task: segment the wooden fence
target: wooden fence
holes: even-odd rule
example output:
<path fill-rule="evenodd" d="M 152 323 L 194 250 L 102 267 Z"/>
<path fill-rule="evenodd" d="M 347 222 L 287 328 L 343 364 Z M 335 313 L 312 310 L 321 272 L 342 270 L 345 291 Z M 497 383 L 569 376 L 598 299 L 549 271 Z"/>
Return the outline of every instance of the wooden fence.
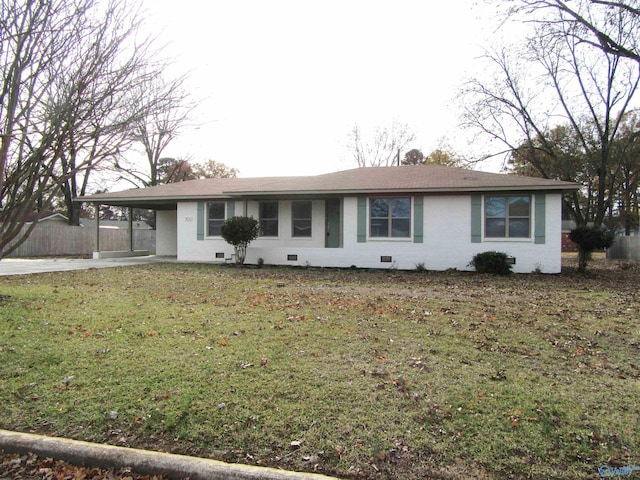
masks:
<path fill-rule="evenodd" d="M 66 225 L 41 223 L 37 226 L 26 241 L 22 244 L 8 256 L 13 258 L 26 257 L 53 256 L 91 256 L 95 248 L 95 228 L 87 227 L 74 227 Z M 129 244 L 128 231 L 124 229 L 100 228 L 100 251 L 116 251 L 129 250 Z M 146 250 L 155 254 L 155 244 L 156 230 L 133 229 L 134 250 Z"/>
<path fill-rule="evenodd" d="M 614 259 L 631 260 L 640 260 L 640 236 L 615 236 L 613 245 L 607 249 L 607 259 L 616 260 Z"/>

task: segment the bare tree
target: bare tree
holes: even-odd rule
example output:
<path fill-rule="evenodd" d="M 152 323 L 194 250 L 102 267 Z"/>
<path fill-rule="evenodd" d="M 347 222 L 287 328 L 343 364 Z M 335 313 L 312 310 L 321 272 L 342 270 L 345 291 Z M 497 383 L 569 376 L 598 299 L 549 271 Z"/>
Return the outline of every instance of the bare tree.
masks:
<path fill-rule="evenodd" d="M 539 154 L 555 155 L 553 141 L 548 137 L 553 125 L 564 122 L 568 124 L 579 141 L 582 154 L 594 159 L 597 180 L 594 186 L 597 190 L 595 208 L 590 212 L 581 211 L 577 191 L 571 204 L 576 221 L 580 224 L 591 222 L 600 227 L 611 202 L 607 187 L 610 174 L 611 145 L 619 134 L 622 121 L 637 90 L 640 77 L 640 64 L 591 46 L 574 35 L 549 34 L 551 27 L 560 32 L 567 28 L 573 28 L 571 24 L 555 23 L 538 26 L 522 52 L 501 50 L 487 55 L 487 59 L 496 72 L 494 81 L 473 80 L 468 83 L 465 95 L 466 102 L 465 123 L 505 146 L 501 153 L 514 152 L 524 144 L 530 149 L 529 160 L 542 176 L 549 177 Z M 623 37 L 625 25 L 619 24 L 619 37 Z"/>
<path fill-rule="evenodd" d="M 54 179 L 57 173 L 59 157 L 64 148 L 64 139 L 70 126 L 63 119 L 68 111 L 69 90 L 65 99 L 52 95 L 56 79 L 65 74 L 64 68 L 67 56 L 71 50 L 76 36 L 82 31 L 81 20 L 87 13 L 88 5 L 68 5 L 64 2 L 20 2 L 3 1 L 0 5 L 0 17 L 2 36 L 0 46 L 3 84 L 0 93 L 0 104 L 2 108 L 2 134 L 0 148 L 0 199 L 3 207 L 0 216 L 1 231 L 0 236 L 0 258 L 9 251 L 8 243 L 20 234 L 29 215 L 38 207 L 42 208 L 49 204 L 57 186 Z"/>
<path fill-rule="evenodd" d="M 139 85 L 135 93 L 134 105 L 138 108 L 153 105 L 152 109 L 147 109 L 147 114 L 140 117 L 130 125 L 130 140 L 143 148 L 146 163 L 144 168 L 139 168 L 136 162 L 122 158 L 116 163 L 116 170 L 121 174 L 121 178 L 137 186 L 152 186 L 162 183 L 161 173 L 161 161 L 164 152 L 168 146 L 181 132 L 187 124 L 191 112 L 195 106 L 184 88 L 185 76 L 169 81 L 161 77 L 154 76 L 150 78 L 143 84 Z"/>
<path fill-rule="evenodd" d="M 632 230 L 637 230 L 640 225 L 640 122 L 638 110 L 627 115 L 621 129 L 621 133 L 618 139 L 612 147 L 612 156 L 617 160 L 612 164 L 611 183 L 610 188 L 615 201 L 611 213 L 610 223 L 618 222 L 625 235 L 630 235 Z"/>
<path fill-rule="evenodd" d="M 44 135 L 35 128 L 27 130 L 30 119 L 34 118 L 42 131 L 53 115 L 38 115 L 46 106 L 46 88 L 52 83 L 52 76 L 67 46 L 64 38 L 57 44 L 50 38 L 46 38 L 46 29 L 63 30 L 74 23 L 68 11 L 62 11 L 58 5 L 33 2 L 18 4 L 3 0 L 0 4 L 0 48 L 2 75 L 2 84 L 0 92 L 1 119 L 0 132 L 0 221 L 2 228 L 0 235 L 0 252 L 4 251 L 8 242 L 15 237 L 38 202 L 49 196 L 51 187 L 44 179 L 51 176 L 53 169 L 42 160 L 57 147 L 54 135 Z M 33 107 L 32 103 L 38 103 L 40 110 Z M 35 138 L 31 141 L 27 135 Z M 43 78 L 37 80 L 38 74 Z"/>
<path fill-rule="evenodd" d="M 64 204 L 71 225 L 79 225 L 81 204 L 74 201 L 78 196 L 86 195 L 89 185 L 91 173 L 106 168 L 106 163 L 128 149 L 133 141 L 130 135 L 130 127 L 158 107 L 154 104 L 137 102 L 132 93 L 162 74 L 162 64 L 156 61 L 147 41 L 135 45 L 135 54 L 122 55 L 123 49 L 134 47 L 133 36 L 137 32 L 140 21 L 137 13 L 126 6 L 125 2 L 113 0 L 104 7 L 104 21 L 95 25 L 79 40 L 78 45 L 68 56 L 72 81 L 67 78 L 57 79 L 56 89 L 61 92 L 70 87 L 81 93 L 88 92 L 85 96 L 77 95 L 80 104 L 69 110 L 67 121 L 76 124 L 78 128 L 70 129 L 67 148 L 61 152 L 60 163 L 64 177 L 60 183 Z M 78 165 L 86 166 L 79 169 Z M 131 45 L 126 44 L 131 39 Z"/>
<path fill-rule="evenodd" d="M 17 247 L 35 226 L 36 222 L 25 228 L 28 216 L 49 207 L 55 195 L 62 189 L 69 200 L 86 188 L 87 174 L 104 159 L 126 146 L 125 127 L 144 112 L 130 102 L 130 92 L 159 72 L 150 70 L 149 42 L 134 43 L 139 21 L 137 11 L 124 0 L 73 0 L 27 1 L 0 0 L 0 68 L 3 74 L 0 89 L 0 200 L 2 208 L 0 212 L 0 259 Z M 79 176 L 85 174 L 84 181 L 78 182 Z"/>
<path fill-rule="evenodd" d="M 415 134 L 411 131 L 407 125 L 394 120 L 390 126 L 382 127 L 376 127 L 371 136 L 363 135 L 359 126 L 355 125 L 349 135 L 349 142 L 348 146 L 358 167 L 373 167 L 390 166 L 396 164 L 400 164 L 399 158 L 400 152 L 406 148 L 409 144 L 415 140 Z"/>
<path fill-rule="evenodd" d="M 588 44 L 616 56 L 625 57 L 640 62 L 640 43 L 638 39 L 638 31 L 640 27 L 640 0 L 575 0 L 571 1 L 561 0 L 518 0 L 508 3 L 511 15 L 523 15 L 526 21 L 535 21 L 546 25 L 550 32 L 560 33 L 556 26 L 562 25 L 565 33 L 573 37 L 576 41 Z"/>

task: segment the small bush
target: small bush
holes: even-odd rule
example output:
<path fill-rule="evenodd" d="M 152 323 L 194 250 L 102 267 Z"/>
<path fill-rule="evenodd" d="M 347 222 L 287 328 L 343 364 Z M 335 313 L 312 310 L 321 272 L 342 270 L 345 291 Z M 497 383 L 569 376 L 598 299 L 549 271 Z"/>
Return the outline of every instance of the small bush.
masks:
<path fill-rule="evenodd" d="M 614 238 L 614 233 L 603 227 L 583 226 L 579 226 L 569 232 L 569 238 L 578 245 L 578 269 L 583 272 L 585 271 L 589 260 L 591 259 L 591 253 L 596 250 L 600 250 L 608 248 L 612 245 Z"/>
<path fill-rule="evenodd" d="M 222 226 L 221 235 L 226 242 L 234 246 L 236 258 L 236 264 L 243 265 L 246 255 L 246 250 L 249 243 L 257 238 L 259 234 L 259 222 L 252 217 L 241 217 L 235 216 L 226 220 Z"/>
<path fill-rule="evenodd" d="M 424 262 L 420 262 L 415 265 L 417 271 L 422 272 L 426 272 L 427 270 L 427 269 Z"/>
<path fill-rule="evenodd" d="M 487 252 L 479 253 L 474 256 L 471 264 L 478 273 L 488 273 L 502 275 L 507 275 L 512 273 L 512 266 L 508 261 L 508 255 L 502 252 L 489 251 Z"/>
<path fill-rule="evenodd" d="M 578 245 L 578 247 L 587 251 L 594 251 L 608 248 L 612 245 L 614 238 L 614 233 L 603 227 L 599 227 L 579 226 L 569 232 L 569 238 Z"/>

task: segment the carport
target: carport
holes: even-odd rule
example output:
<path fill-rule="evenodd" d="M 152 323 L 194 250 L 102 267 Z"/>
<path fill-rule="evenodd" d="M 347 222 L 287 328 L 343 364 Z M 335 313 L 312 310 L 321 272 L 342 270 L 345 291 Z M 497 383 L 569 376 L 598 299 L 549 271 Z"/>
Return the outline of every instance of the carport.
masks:
<path fill-rule="evenodd" d="M 137 256 L 146 256 L 151 253 L 146 250 L 135 250 L 134 245 L 133 222 L 133 208 L 157 211 L 177 211 L 177 201 L 164 198 L 159 198 L 149 195 L 149 188 L 145 189 L 134 189 L 116 193 L 103 193 L 80 197 L 74 201 L 89 203 L 93 205 L 95 212 L 95 226 L 93 259 L 130 257 Z M 116 251 L 102 251 L 100 243 L 100 207 L 104 205 L 127 208 L 128 226 L 127 230 L 128 238 L 128 249 Z M 156 227 L 156 237 L 158 234 L 157 225 Z"/>

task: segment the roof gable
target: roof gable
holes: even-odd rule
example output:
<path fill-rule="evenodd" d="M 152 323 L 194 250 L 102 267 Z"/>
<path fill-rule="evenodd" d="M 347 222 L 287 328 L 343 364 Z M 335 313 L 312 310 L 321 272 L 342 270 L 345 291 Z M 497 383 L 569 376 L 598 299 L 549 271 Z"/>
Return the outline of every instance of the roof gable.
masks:
<path fill-rule="evenodd" d="M 53 222 L 68 223 L 68 218 L 64 215 L 60 213 L 53 212 L 47 211 L 42 212 L 33 212 L 28 215 L 26 219 L 27 224 L 36 221 L 40 223 L 47 222 Z"/>

